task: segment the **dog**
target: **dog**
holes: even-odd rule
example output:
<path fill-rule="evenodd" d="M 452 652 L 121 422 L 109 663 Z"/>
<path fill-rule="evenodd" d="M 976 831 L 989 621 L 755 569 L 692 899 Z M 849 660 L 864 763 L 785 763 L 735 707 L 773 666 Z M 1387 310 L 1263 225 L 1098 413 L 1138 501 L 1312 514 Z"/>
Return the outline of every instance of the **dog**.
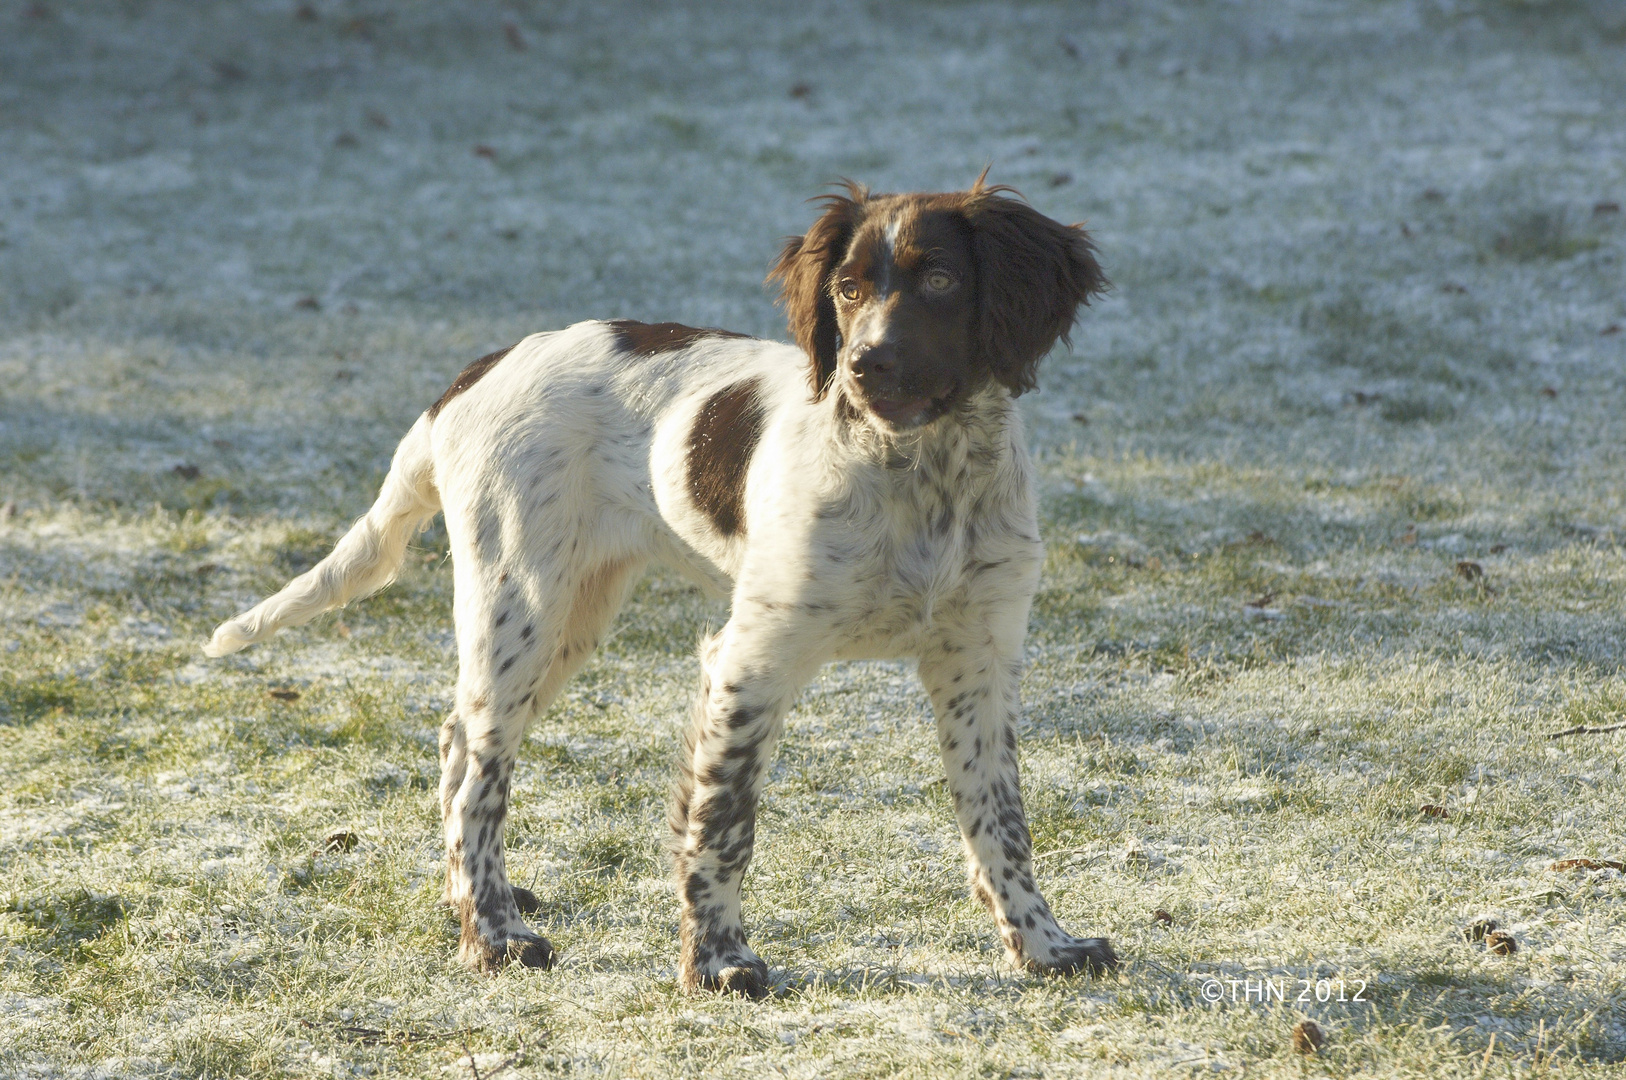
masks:
<path fill-rule="evenodd" d="M 511 776 L 525 731 L 593 652 L 643 567 L 660 561 L 732 603 L 727 623 L 701 643 L 701 688 L 682 742 L 668 817 L 681 915 L 680 985 L 762 997 L 772 987 L 766 965 L 748 945 L 739 907 L 763 781 L 788 709 L 819 667 L 832 659 L 913 658 L 929 696 L 974 895 L 991 911 L 1010 961 L 1033 973 L 1103 972 L 1118 963 L 1109 941 L 1065 933 L 1036 887 L 1018 777 L 1017 732 L 1024 635 L 1043 557 L 1030 460 L 1014 398 L 1035 386 L 1038 363 L 1071 330 L 1078 307 L 1109 287 L 1086 231 L 1047 218 L 984 173 L 968 191 L 878 195 L 855 183 L 824 197 L 811 229 L 786 241 L 770 272 L 796 345 L 670 323 L 586 322 L 534 336 L 471 363 L 404 436 L 376 501 L 317 566 L 216 630 L 205 652 L 218 658 L 386 586 L 404 559 L 407 541 L 443 511 L 453 559 L 459 668 L 454 706 L 440 734 L 447 901 L 461 917 L 460 957 L 475 969 L 552 966 L 553 946 L 524 923 L 505 871 L 503 836 Z"/>

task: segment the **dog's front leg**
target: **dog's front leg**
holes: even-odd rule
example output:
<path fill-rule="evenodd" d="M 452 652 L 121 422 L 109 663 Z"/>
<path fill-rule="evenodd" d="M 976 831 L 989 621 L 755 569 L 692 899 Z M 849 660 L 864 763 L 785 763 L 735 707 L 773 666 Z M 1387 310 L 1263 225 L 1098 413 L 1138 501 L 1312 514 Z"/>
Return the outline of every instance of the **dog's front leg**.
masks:
<path fill-rule="evenodd" d="M 1005 605 L 999 614 L 961 610 L 941 625 L 921 659 L 919 672 L 933 702 L 943 763 L 966 850 L 972 891 L 994 915 L 1010 959 L 1019 967 L 1036 972 L 1069 973 L 1112 969 L 1118 961 L 1106 938 L 1076 938 L 1061 929 L 1036 885 L 1031 864 L 1031 842 L 1020 793 L 1017 742 L 1021 648 L 1027 605 Z"/>
<path fill-rule="evenodd" d="M 680 984 L 687 990 L 709 989 L 761 997 L 769 991 L 767 967 L 747 943 L 741 916 L 741 882 L 753 852 L 756 813 L 763 779 L 793 698 L 823 658 L 816 643 L 793 627 L 768 627 L 747 602 L 738 602 L 729 624 L 702 645 L 702 686 L 680 754 L 669 817 L 681 914 Z"/>

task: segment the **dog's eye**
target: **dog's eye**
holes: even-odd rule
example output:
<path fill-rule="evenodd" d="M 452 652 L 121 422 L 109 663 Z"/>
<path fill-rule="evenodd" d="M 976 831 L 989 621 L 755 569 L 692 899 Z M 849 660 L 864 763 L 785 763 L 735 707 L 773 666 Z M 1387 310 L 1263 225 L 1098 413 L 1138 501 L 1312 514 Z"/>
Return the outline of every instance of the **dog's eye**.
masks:
<path fill-rule="evenodd" d="M 956 280 L 953 275 L 943 270 L 934 270 L 927 274 L 924 280 L 924 284 L 927 291 L 937 293 L 947 292 L 955 286 Z"/>
<path fill-rule="evenodd" d="M 861 291 L 857 282 L 851 279 L 844 279 L 838 283 L 837 288 L 838 293 L 844 300 L 853 301 L 858 299 Z"/>

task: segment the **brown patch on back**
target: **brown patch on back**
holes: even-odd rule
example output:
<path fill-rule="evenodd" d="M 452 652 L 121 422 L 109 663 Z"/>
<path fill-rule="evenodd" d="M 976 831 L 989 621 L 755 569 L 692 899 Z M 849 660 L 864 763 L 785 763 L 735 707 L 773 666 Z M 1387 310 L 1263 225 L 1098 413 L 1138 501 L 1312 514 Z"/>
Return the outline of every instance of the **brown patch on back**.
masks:
<path fill-rule="evenodd" d="M 765 415 L 755 379 L 734 383 L 711 396 L 698 412 L 687 443 L 687 480 L 691 499 L 725 537 L 744 532 L 744 499 L 747 468 L 762 433 Z"/>
<path fill-rule="evenodd" d="M 469 364 L 454 380 L 448 388 L 429 408 L 428 415 L 432 421 L 451 400 L 471 387 L 510 352 L 516 345 L 483 356 Z"/>
<path fill-rule="evenodd" d="M 648 357 L 664 352 L 684 349 L 707 337 L 745 338 L 749 335 L 713 328 L 698 328 L 671 322 L 648 324 L 631 320 L 614 320 L 607 324 L 615 335 L 618 347 L 623 351 L 641 357 Z"/>

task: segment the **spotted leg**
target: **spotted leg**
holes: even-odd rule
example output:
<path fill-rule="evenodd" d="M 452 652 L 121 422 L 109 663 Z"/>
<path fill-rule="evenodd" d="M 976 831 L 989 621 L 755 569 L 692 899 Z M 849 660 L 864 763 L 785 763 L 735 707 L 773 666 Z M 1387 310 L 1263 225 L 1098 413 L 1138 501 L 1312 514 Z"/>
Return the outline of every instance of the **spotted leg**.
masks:
<path fill-rule="evenodd" d="M 815 668 L 819 653 L 807 642 L 753 627 L 749 602 L 736 601 L 734 619 L 719 633 L 702 644 L 702 685 L 680 755 L 669 815 L 681 914 L 680 984 L 687 990 L 709 989 L 760 998 L 770 990 L 767 967 L 747 943 L 741 916 L 741 885 L 753 851 L 756 813 L 763 779 L 793 697 Z"/>
<path fill-rule="evenodd" d="M 510 963 L 547 968 L 555 958 L 551 943 L 525 925 L 506 874 L 503 834 L 514 763 L 529 720 L 547 708 L 564 684 L 590 655 L 624 597 L 634 564 L 612 564 L 581 576 L 573 588 L 562 590 L 572 601 L 562 614 L 537 600 L 541 575 L 524 573 L 518 568 L 494 573 L 496 580 L 458 613 L 461 660 L 457 707 L 443 727 L 441 796 L 447 853 L 446 898 L 458 913 L 462 926 L 460 956 L 467 965 L 490 972 Z"/>
<path fill-rule="evenodd" d="M 1116 967 L 1117 959 L 1106 938 L 1075 938 L 1060 927 L 1036 886 L 1031 865 L 1031 842 L 1020 793 L 1017 742 L 1022 631 L 1025 627 L 1026 605 L 1021 605 L 1019 622 L 1007 603 L 998 616 L 972 608 L 946 613 L 918 668 L 934 705 L 941 753 L 966 851 L 971 890 L 995 918 L 1010 961 L 1024 970 L 1049 973 L 1098 972 Z"/>

